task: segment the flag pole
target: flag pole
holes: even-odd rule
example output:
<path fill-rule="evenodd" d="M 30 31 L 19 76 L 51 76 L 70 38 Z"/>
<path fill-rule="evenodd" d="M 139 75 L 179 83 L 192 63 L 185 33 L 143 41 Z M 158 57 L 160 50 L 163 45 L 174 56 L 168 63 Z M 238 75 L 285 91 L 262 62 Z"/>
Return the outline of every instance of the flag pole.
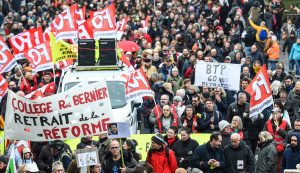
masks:
<path fill-rule="evenodd" d="M 21 64 L 17 63 L 17 68 L 20 70 L 23 81 L 24 79 L 24 83 L 27 87 L 27 84 L 24 76 L 22 71 L 20 67 L 20 65 Z"/>
<path fill-rule="evenodd" d="M 121 139 L 122 138 L 119 138 L 120 148 L 121 152 L 122 166 L 125 166 L 124 162 L 123 149 L 121 142 L 122 142 Z"/>

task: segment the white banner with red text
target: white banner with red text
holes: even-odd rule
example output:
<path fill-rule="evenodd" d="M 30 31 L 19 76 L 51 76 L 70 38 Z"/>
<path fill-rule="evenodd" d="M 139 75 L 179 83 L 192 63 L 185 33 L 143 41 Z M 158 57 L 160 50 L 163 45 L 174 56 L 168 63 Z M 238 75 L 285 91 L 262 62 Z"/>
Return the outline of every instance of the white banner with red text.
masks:
<path fill-rule="evenodd" d="M 36 100 L 31 100 L 21 97 L 10 91 L 8 93 L 6 115 L 11 115 L 5 117 L 5 138 L 12 140 L 48 141 L 69 139 L 95 135 L 102 133 L 107 132 L 107 123 L 109 121 L 112 114 L 110 101 L 107 88 L 106 83 L 96 83 L 83 87 L 77 88 L 73 90 Z"/>

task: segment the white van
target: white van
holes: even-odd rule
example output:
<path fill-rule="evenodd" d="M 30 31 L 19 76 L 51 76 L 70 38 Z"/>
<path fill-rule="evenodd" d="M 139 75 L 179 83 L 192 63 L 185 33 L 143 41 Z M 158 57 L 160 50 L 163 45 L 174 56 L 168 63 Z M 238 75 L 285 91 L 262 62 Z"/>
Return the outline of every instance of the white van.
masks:
<path fill-rule="evenodd" d="M 134 101 L 127 103 L 125 95 L 126 94 L 125 89 L 125 82 L 124 78 L 120 77 L 120 75 L 125 72 L 119 69 L 109 70 L 87 71 L 78 71 L 74 69 L 69 69 L 63 76 L 61 80 L 60 84 L 58 88 L 58 92 L 64 92 L 79 84 L 79 85 L 83 85 L 90 84 L 96 82 L 102 81 L 107 83 L 108 90 L 110 98 L 112 109 L 113 114 L 110 118 L 112 122 L 123 122 L 127 121 L 129 123 L 130 129 L 131 134 L 136 134 L 138 125 L 137 124 L 137 109 L 141 104 Z"/>

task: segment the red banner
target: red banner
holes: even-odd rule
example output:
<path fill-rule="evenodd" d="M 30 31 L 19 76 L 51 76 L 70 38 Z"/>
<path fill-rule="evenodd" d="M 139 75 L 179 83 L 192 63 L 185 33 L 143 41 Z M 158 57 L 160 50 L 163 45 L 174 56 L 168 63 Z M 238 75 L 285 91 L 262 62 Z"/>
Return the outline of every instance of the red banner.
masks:
<path fill-rule="evenodd" d="M 117 22 L 117 40 L 121 40 L 121 38 L 124 33 L 124 31 L 126 27 L 128 21 L 128 17 L 124 18 L 121 20 Z"/>
<path fill-rule="evenodd" d="M 84 22 L 78 26 L 78 38 L 81 39 L 91 39 L 93 36 L 93 34 L 89 27 L 88 28 L 87 21 Z"/>
<path fill-rule="evenodd" d="M 14 52 L 15 57 L 17 60 L 26 58 L 24 56 L 24 52 L 33 47 L 44 42 L 43 36 L 43 32 L 41 27 L 37 28 L 34 28 L 27 31 L 21 33 L 11 38 L 9 41 L 11 45 Z"/>
<path fill-rule="evenodd" d="M 3 38 L 0 35 L 0 74 L 4 73 L 5 72 L 11 71 L 17 64 L 15 60 L 14 61 L 14 57 L 11 52 L 9 48 Z"/>
<path fill-rule="evenodd" d="M 28 50 L 25 54 L 26 59 L 30 61 L 32 65 L 33 71 L 35 73 L 39 71 L 43 71 L 44 70 L 53 68 L 52 58 L 50 46 L 49 42 L 45 42 L 45 43 L 38 45 L 33 48 Z"/>
<path fill-rule="evenodd" d="M 90 11 L 90 17 L 88 20 L 87 18 L 88 28 L 91 28 L 91 30 L 93 33 L 93 38 L 97 39 L 102 38 L 111 38 L 113 34 L 114 36 L 116 32 L 115 10 L 116 12 L 115 5 L 116 4 L 112 4 L 102 10 L 98 11 Z"/>
<path fill-rule="evenodd" d="M 273 104 L 272 91 L 270 87 L 270 82 L 267 73 L 266 65 L 264 65 L 256 75 L 246 89 L 246 93 L 247 92 L 251 95 L 250 104 L 250 111 L 249 116 L 250 118 L 255 117 L 260 113 L 266 108 Z"/>
<path fill-rule="evenodd" d="M 129 73 L 123 74 L 120 76 L 126 79 L 126 99 L 129 100 L 133 100 L 140 97 L 147 96 L 153 96 L 153 92 L 150 88 L 147 78 L 144 72 L 140 69 L 138 69 L 133 72 Z"/>
<path fill-rule="evenodd" d="M 4 77 L 1 75 L 0 76 L 0 101 L 1 101 L 3 97 L 6 93 L 8 89 L 8 84 Z"/>
<path fill-rule="evenodd" d="M 74 60 L 72 59 L 67 59 L 60 61 L 56 63 L 56 67 L 59 69 L 63 70 L 69 67 L 74 64 Z"/>
<path fill-rule="evenodd" d="M 77 4 L 74 4 L 69 8 L 64 11 L 55 18 L 50 25 L 51 29 L 56 37 L 57 40 L 66 39 L 77 39 L 77 30 L 78 26 L 76 22 L 78 20 L 78 16 L 76 13 L 78 11 L 77 8 Z"/>

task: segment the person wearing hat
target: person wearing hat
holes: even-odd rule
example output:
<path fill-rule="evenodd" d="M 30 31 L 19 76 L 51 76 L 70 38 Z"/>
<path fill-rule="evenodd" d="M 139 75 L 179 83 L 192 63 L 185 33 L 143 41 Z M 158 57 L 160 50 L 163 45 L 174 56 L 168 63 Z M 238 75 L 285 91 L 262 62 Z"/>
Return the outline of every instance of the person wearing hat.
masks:
<path fill-rule="evenodd" d="M 123 144 L 123 149 L 127 151 L 130 155 L 131 154 L 134 159 L 139 163 L 139 160 L 141 160 L 141 154 L 139 153 L 137 153 L 136 148 L 138 144 L 138 142 L 134 139 L 126 139 Z"/>
<path fill-rule="evenodd" d="M 179 71 L 177 67 L 175 65 L 172 69 L 172 71 L 170 75 L 167 79 L 167 82 L 172 83 L 172 87 L 173 93 L 176 93 L 177 90 L 180 89 L 181 85 L 182 86 L 183 81 L 182 77 L 179 76 Z"/>
<path fill-rule="evenodd" d="M 270 133 L 273 137 L 274 141 L 275 141 L 278 143 L 276 147 L 277 151 L 278 158 L 277 167 L 278 173 L 280 170 L 283 153 L 285 148 L 284 144 L 286 143 L 286 138 L 289 130 L 291 129 L 289 125 L 286 120 L 283 119 L 283 110 L 279 107 L 274 107 L 272 111 L 272 118 L 267 121 L 265 125 L 264 130 Z"/>
<path fill-rule="evenodd" d="M 159 69 L 158 72 L 163 74 L 164 78 L 164 81 L 166 81 L 170 76 L 172 72 L 172 69 L 176 66 L 173 63 L 171 58 L 169 57 L 167 57 L 164 61 L 164 62 Z"/>
<path fill-rule="evenodd" d="M 174 173 L 177 167 L 177 161 L 174 152 L 168 148 L 165 144 L 163 136 L 159 133 L 155 134 L 157 135 L 152 136 L 151 141 L 151 147 L 148 152 L 147 154 L 146 163 L 148 163 L 153 166 L 153 168 L 154 172 L 161 173 Z"/>
<path fill-rule="evenodd" d="M 277 38 L 274 34 L 271 38 L 272 39 L 272 43 L 271 47 L 267 50 L 268 59 L 271 69 L 271 70 L 275 70 L 276 66 L 277 61 L 278 62 L 280 55 L 280 48 L 279 44 L 277 40 Z"/>
<path fill-rule="evenodd" d="M 27 163 L 25 167 L 26 173 L 38 173 L 39 171 L 38 167 L 37 167 L 36 163 L 28 163 L 28 165 Z"/>
<path fill-rule="evenodd" d="M 225 146 L 229 144 L 230 136 L 231 135 L 230 128 L 230 124 L 225 120 L 221 120 L 219 123 L 220 132 L 222 136 L 221 148 L 224 149 Z"/>
<path fill-rule="evenodd" d="M 224 63 L 231 63 L 231 57 L 230 56 L 226 56 L 224 60 Z"/>
<path fill-rule="evenodd" d="M 152 74 L 155 73 L 157 73 L 157 71 L 156 67 L 152 65 L 152 59 L 153 59 L 152 55 L 148 55 L 143 59 L 141 68 L 142 68 L 148 79 L 150 79 Z"/>
<path fill-rule="evenodd" d="M 33 160 L 33 155 L 30 149 L 30 148 L 25 147 L 24 149 L 23 147 L 22 154 L 23 154 L 22 157 L 21 163 L 18 163 L 18 165 L 19 165 L 26 164 L 24 165 L 31 164 L 36 164 Z"/>

